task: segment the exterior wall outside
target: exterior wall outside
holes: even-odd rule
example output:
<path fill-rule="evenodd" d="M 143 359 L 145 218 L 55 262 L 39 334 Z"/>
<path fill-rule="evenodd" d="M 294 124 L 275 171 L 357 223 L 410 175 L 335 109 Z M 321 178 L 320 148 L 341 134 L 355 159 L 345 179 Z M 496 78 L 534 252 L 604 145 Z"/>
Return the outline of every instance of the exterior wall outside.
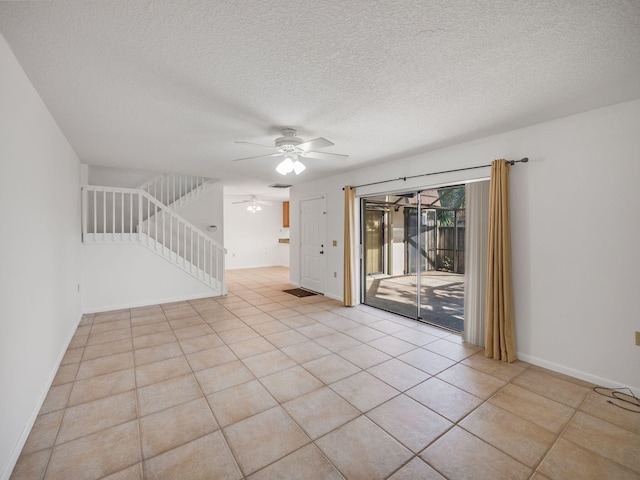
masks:
<path fill-rule="evenodd" d="M 640 190 L 637 185 L 640 174 L 640 99 L 489 137 L 296 186 L 291 189 L 292 219 L 297 217 L 300 200 L 311 196 L 325 195 L 327 199 L 327 241 L 338 239 L 338 246 L 327 250 L 327 296 L 342 299 L 343 225 L 343 186 L 485 164 L 496 158 L 518 159 L 529 156 L 529 164 L 518 164 L 511 169 L 511 215 L 517 346 L 520 359 L 600 384 L 631 387 L 640 392 L 637 368 L 640 363 L 640 348 L 634 345 L 634 332 L 640 329 L 635 299 L 637 273 L 640 269 L 640 250 L 632 247 L 632 239 L 640 234 Z M 358 196 L 447 185 L 489 177 L 490 168 L 436 175 L 357 189 Z M 296 282 L 300 277 L 299 230 L 292 221 L 291 238 L 291 281 Z"/>

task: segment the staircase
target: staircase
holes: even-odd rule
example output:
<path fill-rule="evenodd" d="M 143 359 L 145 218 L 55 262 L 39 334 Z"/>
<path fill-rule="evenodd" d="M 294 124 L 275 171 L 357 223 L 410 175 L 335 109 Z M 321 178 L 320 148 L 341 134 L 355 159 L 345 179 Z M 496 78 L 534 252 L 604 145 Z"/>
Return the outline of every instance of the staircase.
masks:
<path fill-rule="evenodd" d="M 175 211 L 194 201 L 211 188 L 212 183 L 208 178 L 173 175 L 160 175 L 135 189 L 86 185 L 82 187 L 82 238 L 84 243 L 103 244 L 140 244 L 189 274 L 220 294 L 227 293 L 224 281 L 224 248 L 181 216 Z"/>

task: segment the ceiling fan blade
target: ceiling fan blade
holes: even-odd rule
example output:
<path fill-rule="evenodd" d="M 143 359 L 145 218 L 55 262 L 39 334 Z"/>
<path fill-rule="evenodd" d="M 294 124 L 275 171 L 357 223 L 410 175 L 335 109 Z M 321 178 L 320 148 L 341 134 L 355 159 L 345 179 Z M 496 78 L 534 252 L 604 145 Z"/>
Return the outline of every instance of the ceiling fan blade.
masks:
<path fill-rule="evenodd" d="M 315 139 L 304 142 L 300 144 L 296 145 L 296 147 L 301 149 L 304 151 L 310 151 L 314 149 L 329 147 L 335 144 L 322 137 L 320 137 Z"/>
<path fill-rule="evenodd" d="M 301 157 L 305 158 L 324 160 L 334 160 L 347 159 L 348 155 L 339 154 L 324 152 L 308 151 L 310 152 L 305 152 Z"/>
<path fill-rule="evenodd" d="M 243 201 L 232 202 L 232 204 L 238 204 L 249 203 L 252 201 L 250 200 L 241 200 Z"/>
<path fill-rule="evenodd" d="M 283 154 L 281 153 L 274 153 L 270 154 L 267 154 L 249 157 L 242 158 L 233 160 L 233 162 L 246 160 L 260 158 L 269 157 L 280 156 Z"/>
<path fill-rule="evenodd" d="M 236 141 L 233 143 L 240 144 L 245 144 L 263 147 L 272 149 L 275 148 L 274 146 L 259 144 L 251 142 L 241 141 Z"/>

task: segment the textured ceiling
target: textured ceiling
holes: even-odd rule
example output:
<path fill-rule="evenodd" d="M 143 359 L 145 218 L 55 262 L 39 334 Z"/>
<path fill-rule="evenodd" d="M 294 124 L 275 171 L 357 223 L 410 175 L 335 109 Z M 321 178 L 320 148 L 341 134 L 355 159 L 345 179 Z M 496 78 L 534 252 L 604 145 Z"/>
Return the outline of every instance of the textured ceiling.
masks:
<path fill-rule="evenodd" d="M 250 184 L 245 193 L 273 182 L 295 183 L 532 124 L 640 97 L 640 0 L 474 1 L 410 0 L 399 1 L 313 0 L 227 1 L 191 0 L 137 1 L 0 1 L 0 30 L 82 161 L 94 165 L 198 174 Z M 303 140 L 323 136 L 336 143 L 325 151 L 350 155 L 347 161 L 306 161 L 308 169 L 299 176 L 280 177 L 273 169 L 279 160 L 270 158 L 231 163 L 231 159 L 267 153 L 259 147 L 235 144 L 235 139 L 271 145 L 281 127 L 295 127 Z"/>

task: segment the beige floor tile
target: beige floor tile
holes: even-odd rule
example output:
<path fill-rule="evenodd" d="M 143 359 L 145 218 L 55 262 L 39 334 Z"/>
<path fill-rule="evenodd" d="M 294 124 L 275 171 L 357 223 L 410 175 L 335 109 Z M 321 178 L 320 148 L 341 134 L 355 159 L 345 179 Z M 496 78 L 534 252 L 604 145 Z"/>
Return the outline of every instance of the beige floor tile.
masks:
<path fill-rule="evenodd" d="M 83 354 L 85 349 L 83 346 L 79 348 L 72 348 L 67 350 L 64 355 L 61 361 L 61 365 L 67 365 L 75 363 L 79 363 L 82 359 Z"/>
<path fill-rule="evenodd" d="M 234 424 L 224 429 L 225 436 L 243 473 L 248 475 L 266 466 L 310 442 L 310 440 L 281 407 L 278 406 Z"/>
<path fill-rule="evenodd" d="M 444 371 L 437 375 L 438 378 L 480 398 L 487 399 L 491 396 L 507 383 L 497 378 L 466 366 L 461 364 L 457 364 Z"/>
<path fill-rule="evenodd" d="M 430 375 L 423 371 L 396 359 L 391 359 L 368 369 L 367 372 L 373 375 L 400 391 L 404 391 L 426 380 Z"/>
<path fill-rule="evenodd" d="M 460 422 L 460 426 L 483 440 L 513 457 L 531 468 L 535 468 L 556 439 L 556 434 L 486 402 Z"/>
<path fill-rule="evenodd" d="M 333 352 L 339 352 L 342 350 L 356 346 L 362 344 L 360 341 L 343 333 L 338 332 L 327 336 L 323 336 L 315 339 L 316 342 L 322 346 Z"/>
<path fill-rule="evenodd" d="M 11 472 L 10 480 L 39 480 L 43 478 L 48 464 L 51 453 L 51 449 L 47 449 L 28 454 L 22 453 L 17 461 L 12 473 Z"/>
<path fill-rule="evenodd" d="M 417 346 L 423 346 L 429 343 L 435 342 L 440 338 L 411 328 L 406 328 L 393 334 L 393 336 L 400 339 L 408 342 Z"/>
<path fill-rule="evenodd" d="M 121 340 L 130 339 L 132 336 L 131 327 L 127 327 L 125 328 L 119 329 L 101 332 L 102 333 L 93 333 L 87 338 L 86 345 L 96 345 Z M 79 345 L 73 345 L 76 346 L 81 346 Z"/>
<path fill-rule="evenodd" d="M 340 351 L 339 355 L 355 365 L 363 369 L 366 369 L 391 359 L 392 357 L 381 351 L 365 344 L 362 344 Z"/>
<path fill-rule="evenodd" d="M 282 304 L 279 303 L 274 301 L 273 303 L 259 305 L 258 308 L 262 311 L 266 313 L 269 313 L 274 311 L 281 310 L 284 308 Z"/>
<path fill-rule="evenodd" d="M 419 458 L 415 458 L 404 466 L 390 477 L 389 480 L 413 480 L 417 479 L 424 480 L 446 480 L 445 478 Z"/>
<path fill-rule="evenodd" d="M 134 367 L 133 354 L 131 351 L 118 354 L 102 357 L 80 363 L 76 378 L 78 380 L 84 379 L 118 371 L 130 369 Z"/>
<path fill-rule="evenodd" d="M 167 380 L 185 375 L 191 373 L 191 369 L 184 356 L 180 356 L 141 366 L 135 369 L 137 388 L 142 387 Z"/>
<path fill-rule="evenodd" d="M 359 325 L 357 327 L 345 330 L 343 333 L 358 340 L 362 342 L 368 342 L 381 337 L 386 336 L 386 333 L 380 331 L 367 326 Z"/>
<path fill-rule="evenodd" d="M 218 320 L 208 323 L 211 325 L 215 332 L 219 334 L 226 331 L 247 327 L 247 325 L 235 316 L 233 316 L 224 320 Z"/>
<path fill-rule="evenodd" d="M 174 330 L 174 334 L 179 341 L 188 339 L 196 337 L 201 337 L 207 335 L 214 334 L 212 327 L 207 324 L 200 325 L 192 326 Z"/>
<path fill-rule="evenodd" d="M 160 321 L 162 322 L 149 323 L 151 324 L 134 325 L 131 329 L 132 336 L 135 337 L 168 331 L 170 331 L 171 327 L 167 321 Z"/>
<path fill-rule="evenodd" d="M 206 396 L 218 391 L 253 380 L 256 377 L 239 361 L 235 361 L 204 370 L 195 373 L 197 379 Z"/>
<path fill-rule="evenodd" d="M 219 428 L 205 399 L 199 398 L 144 417 L 140 419 L 140 430 L 143 458 L 148 459 L 213 432 Z"/>
<path fill-rule="evenodd" d="M 370 374 L 366 372 L 361 372 L 329 385 L 333 390 L 362 412 L 365 412 L 381 404 L 399 394 L 400 392 Z"/>
<path fill-rule="evenodd" d="M 214 348 L 200 351 L 186 355 L 186 357 L 191 367 L 194 371 L 198 371 L 228 363 L 238 360 L 237 356 L 232 352 L 230 348 L 225 345 Z"/>
<path fill-rule="evenodd" d="M 452 427 L 453 423 L 405 395 L 400 395 L 366 413 L 368 417 L 400 442 L 415 453 L 419 452 Z"/>
<path fill-rule="evenodd" d="M 74 406 L 79 404 L 96 400 L 114 395 L 135 389 L 135 377 L 133 369 L 128 369 L 106 374 L 77 381 L 73 384 L 73 388 L 68 402 L 68 406 Z"/>
<path fill-rule="evenodd" d="M 514 363 L 522 363 L 527 366 L 533 371 L 541 373 L 563 380 L 567 381 L 586 388 L 590 390 L 596 386 L 596 384 L 580 379 L 544 368 L 536 365 L 528 364 L 525 362 L 517 361 Z"/>
<path fill-rule="evenodd" d="M 292 309 L 288 308 L 279 308 L 281 309 L 272 310 L 268 311 L 269 315 L 276 319 L 281 320 L 293 317 L 299 316 L 300 313 Z M 302 324 L 297 326 L 303 326 Z"/>
<path fill-rule="evenodd" d="M 140 326 L 145 325 L 151 324 L 159 322 L 166 322 L 167 318 L 165 316 L 162 312 L 158 314 L 151 314 L 139 317 L 133 318 L 131 319 L 131 323 L 132 327 Z"/>
<path fill-rule="evenodd" d="M 298 363 L 301 364 L 332 354 L 332 352 L 313 341 L 308 341 L 296 344 L 285 347 L 280 350 L 286 354 Z"/>
<path fill-rule="evenodd" d="M 230 310 L 239 318 L 241 319 L 244 317 L 253 315 L 263 313 L 260 309 L 247 303 L 247 306 L 239 307 L 237 309 L 235 305 L 226 307 Z"/>
<path fill-rule="evenodd" d="M 113 330 L 117 330 L 125 328 L 130 329 L 131 327 L 130 318 L 124 318 L 120 320 L 107 321 L 103 322 L 95 322 L 91 329 L 91 336 L 99 333 Z"/>
<path fill-rule="evenodd" d="M 528 369 L 520 375 L 514 379 L 512 383 L 527 389 L 533 392 L 551 399 L 571 407 L 576 408 L 581 404 L 584 398 L 589 392 L 589 388 L 578 385 L 532 369 Z"/>
<path fill-rule="evenodd" d="M 310 339 L 314 339 L 331 335 L 338 333 L 336 330 L 320 323 L 318 323 L 313 325 L 309 325 L 296 329 L 297 331 Z"/>
<path fill-rule="evenodd" d="M 559 433 L 563 429 L 574 413 L 574 409 L 520 387 L 509 384 L 488 401 L 490 403 L 555 433 Z"/>
<path fill-rule="evenodd" d="M 280 349 L 288 346 L 297 344 L 305 342 L 309 340 L 308 338 L 294 330 L 289 330 L 280 332 L 267 335 L 264 338 Z"/>
<path fill-rule="evenodd" d="M 307 445 L 281 459 L 248 477 L 249 480 L 271 480 L 276 479 L 299 480 L 341 480 L 344 478 L 330 463 L 315 445 Z"/>
<path fill-rule="evenodd" d="M 142 463 L 138 463 L 118 472 L 107 476 L 100 480 L 143 480 Z"/>
<path fill-rule="evenodd" d="M 455 361 L 424 349 L 422 348 L 416 348 L 416 349 L 399 356 L 398 359 L 432 375 L 436 375 L 450 367 L 456 363 Z"/>
<path fill-rule="evenodd" d="M 74 384 L 72 382 L 58 386 L 54 386 L 50 388 L 39 412 L 40 415 L 63 409 L 66 407 Z"/>
<path fill-rule="evenodd" d="M 425 450 L 420 456 L 424 460 L 446 477 L 464 480 L 509 480 L 528 479 L 533 471 L 497 449 L 458 427 L 454 427 Z"/>
<path fill-rule="evenodd" d="M 204 396 L 196 380 L 192 374 L 182 376 L 140 388 L 137 390 L 139 410 L 139 416 L 148 415 Z"/>
<path fill-rule="evenodd" d="M 360 371 L 360 368 L 356 366 L 344 359 L 336 355 L 332 355 L 328 356 L 322 357 L 303 364 L 303 367 L 326 384 L 329 384 L 354 374 Z"/>
<path fill-rule="evenodd" d="M 94 345 L 92 345 L 85 347 L 82 359 L 84 361 L 125 352 L 129 352 L 133 350 L 133 344 L 131 338 Z"/>
<path fill-rule="evenodd" d="M 229 348 L 234 352 L 237 357 L 242 359 L 267 352 L 276 350 L 276 347 L 262 337 L 254 338 L 235 343 L 229 345 Z"/>
<path fill-rule="evenodd" d="M 68 348 L 77 348 L 84 347 L 87 343 L 89 336 L 88 334 L 84 335 L 79 335 L 75 334 L 71 340 L 68 346 Z"/>
<path fill-rule="evenodd" d="M 245 315 L 239 316 L 244 323 L 252 327 L 252 328 L 258 325 L 273 321 L 273 317 L 261 311 L 257 313 L 249 315 Z"/>
<path fill-rule="evenodd" d="M 145 478 L 160 480 L 188 479 L 199 480 L 217 479 L 240 480 L 242 476 L 234 459 L 221 433 L 217 431 L 145 461 L 143 465 Z"/>
<path fill-rule="evenodd" d="M 133 338 L 134 349 L 138 350 L 159 345 L 176 342 L 176 337 L 172 331 L 165 331 L 163 332 L 155 333 L 147 335 L 140 336 Z"/>
<path fill-rule="evenodd" d="M 297 364 L 290 358 L 279 350 L 273 350 L 243 359 L 243 362 L 253 373 L 258 378 L 266 376 L 276 372 L 290 368 Z"/>
<path fill-rule="evenodd" d="M 495 360 L 485 357 L 483 352 L 479 352 L 465 359 L 461 363 L 467 366 L 491 375 L 504 381 L 508 382 L 523 372 L 526 368 L 526 364 L 510 363 Z"/>
<path fill-rule="evenodd" d="M 114 311 L 110 312 L 96 313 L 94 319 L 94 325 L 100 323 L 108 323 L 116 321 L 125 320 L 130 320 L 130 313 L 128 309 L 126 310 L 122 310 Z"/>
<path fill-rule="evenodd" d="M 49 449 L 53 446 L 63 418 L 64 410 L 58 410 L 47 414 L 38 415 L 24 446 L 22 452 L 23 455 L 32 453 L 40 450 Z"/>
<path fill-rule="evenodd" d="M 376 329 L 387 334 L 393 334 L 401 331 L 407 328 L 407 327 L 398 323 L 388 320 L 379 320 L 369 324 L 369 327 Z"/>
<path fill-rule="evenodd" d="M 169 322 L 173 330 L 175 331 L 191 327 L 201 326 L 202 327 L 208 327 L 207 323 L 197 313 L 195 315 L 183 318 L 177 319 L 170 319 Z"/>
<path fill-rule="evenodd" d="M 290 330 L 290 327 L 277 320 L 272 319 L 267 322 L 252 326 L 253 329 L 263 336 L 271 334 L 285 331 Z"/>
<path fill-rule="evenodd" d="M 66 365 L 60 365 L 52 383 L 52 386 L 56 386 L 61 385 L 75 381 L 76 376 L 79 368 L 80 363 L 74 363 Z"/>
<path fill-rule="evenodd" d="M 46 480 L 67 480 L 73 478 L 74 480 L 97 479 L 119 471 L 140 461 L 140 455 L 138 429 L 136 420 L 60 445 L 54 447 L 47 469 Z"/>
<path fill-rule="evenodd" d="M 368 342 L 369 345 L 393 357 L 399 356 L 417 348 L 416 346 L 410 343 L 391 336 L 385 336 Z"/>
<path fill-rule="evenodd" d="M 253 380 L 246 383 L 231 387 L 206 397 L 211 407 L 220 426 L 225 427 L 278 405 L 278 403 L 261 384 L 257 380 Z"/>
<path fill-rule="evenodd" d="M 317 324 L 317 322 L 309 317 L 300 313 L 296 312 L 296 315 L 289 317 L 280 319 L 280 321 L 288 326 L 293 329 L 301 328 L 302 327 Z"/>
<path fill-rule="evenodd" d="M 183 355 L 180 345 L 176 342 L 170 343 L 134 351 L 134 358 L 136 366 L 140 366 Z"/>
<path fill-rule="evenodd" d="M 261 378 L 261 382 L 277 400 L 281 403 L 294 399 L 319 388 L 322 386 L 322 382 L 309 373 L 303 367 L 296 366 L 267 376 Z"/>
<path fill-rule="evenodd" d="M 373 480 L 386 478 L 411 458 L 412 453 L 363 415 L 317 440 L 316 444 L 345 477 L 349 479 L 360 479 Z"/>
<path fill-rule="evenodd" d="M 553 480 L 579 479 L 584 480 L 601 480 L 605 479 L 626 480 L 638 480 L 638 473 L 628 469 L 621 465 L 593 452 L 584 449 L 568 441 L 561 438 L 554 446 L 538 468 L 538 472 Z"/>
<path fill-rule="evenodd" d="M 563 434 L 563 438 L 587 450 L 594 452 L 637 472 L 640 478 L 640 435 L 582 412 L 578 412 L 572 419 Z"/>
<path fill-rule="evenodd" d="M 187 338 L 188 339 L 179 339 L 179 343 L 185 354 L 188 354 L 225 345 L 224 343 L 216 333 L 212 333 L 199 336 Z"/>
<path fill-rule="evenodd" d="M 151 305 L 153 306 L 138 307 L 130 309 L 130 317 L 132 320 L 137 318 L 149 316 L 154 315 L 164 315 L 162 308 L 158 305 Z"/>
<path fill-rule="evenodd" d="M 411 389 L 406 392 L 407 395 L 450 420 L 456 422 L 466 415 L 482 403 L 481 399 L 436 378 L 433 377 Z"/>
<path fill-rule="evenodd" d="M 604 396 L 599 394 L 594 391 L 590 392 L 579 409 L 584 412 L 613 424 L 627 429 L 637 434 L 640 434 L 640 414 L 620 408 L 615 405 L 620 405 L 626 408 L 633 408 L 633 406 L 612 398 L 609 390 L 608 396 Z M 614 404 L 608 403 L 611 400 Z"/>
<path fill-rule="evenodd" d="M 230 344 L 240 342 L 245 340 L 259 337 L 259 335 L 256 331 L 246 325 L 242 327 L 224 331 L 217 333 L 220 337 L 225 343 Z"/>
<path fill-rule="evenodd" d="M 56 440 L 56 444 L 67 442 L 136 419 L 136 396 L 134 391 L 130 391 L 111 396 L 72 407 L 67 408 Z"/>
<path fill-rule="evenodd" d="M 326 387 L 324 387 L 285 403 L 283 406 L 292 418 L 298 423 L 311 439 L 315 439 L 346 423 L 360 415 L 359 411 L 330 389 Z"/>
<path fill-rule="evenodd" d="M 190 306 L 185 307 L 172 309 L 165 309 L 163 306 L 164 313 L 166 317 L 170 322 L 186 318 L 190 318 L 198 316 L 197 312 Z"/>
<path fill-rule="evenodd" d="M 445 339 L 440 339 L 440 340 L 427 344 L 423 347 L 425 349 L 443 356 L 455 361 L 461 361 L 468 357 L 477 353 L 477 349 L 451 342 Z"/>

